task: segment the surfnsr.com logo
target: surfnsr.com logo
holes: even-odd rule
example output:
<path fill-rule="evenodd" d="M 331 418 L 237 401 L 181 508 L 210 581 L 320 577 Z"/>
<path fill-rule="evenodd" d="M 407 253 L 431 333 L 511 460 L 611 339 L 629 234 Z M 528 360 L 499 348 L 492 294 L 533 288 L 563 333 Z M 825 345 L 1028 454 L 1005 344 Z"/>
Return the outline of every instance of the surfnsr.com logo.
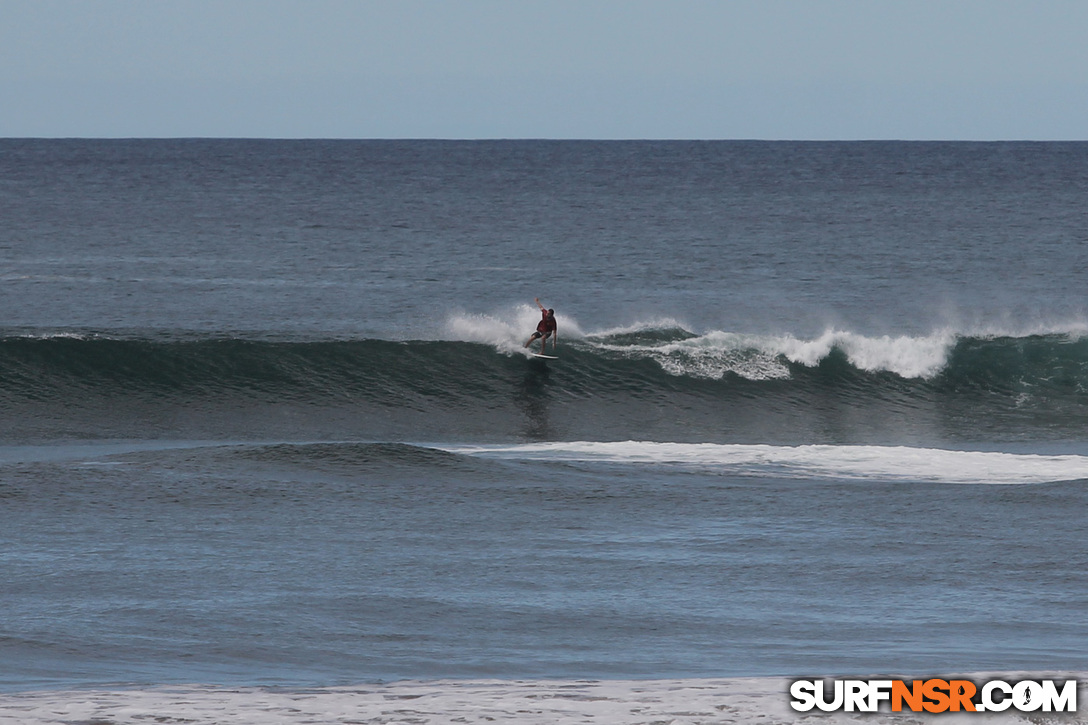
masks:
<path fill-rule="evenodd" d="M 1024 680 L 1012 683 L 1001 680 L 991 680 L 979 686 L 969 680 L 934 679 L 911 681 L 875 679 L 864 680 L 836 679 L 830 688 L 824 680 L 796 680 L 790 686 L 791 706 L 796 711 L 807 712 L 815 708 L 827 712 L 842 710 L 849 712 L 877 712 L 884 702 L 893 713 L 906 709 L 915 712 L 941 713 L 946 712 L 1001 712 L 1011 708 L 1021 712 L 1077 712 L 1077 681 L 1070 679 L 1059 684 L 1054 680 Z"/>

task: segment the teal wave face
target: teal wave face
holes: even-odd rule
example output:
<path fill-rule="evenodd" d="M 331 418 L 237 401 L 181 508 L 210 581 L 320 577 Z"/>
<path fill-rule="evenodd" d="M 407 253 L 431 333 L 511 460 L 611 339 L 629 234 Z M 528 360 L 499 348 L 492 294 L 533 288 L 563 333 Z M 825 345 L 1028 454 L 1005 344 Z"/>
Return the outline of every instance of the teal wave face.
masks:
<path fill-rule="evenodd" d="M 484 344 L 444 341 L 345 340 L 298 342 L 249 340 L 232 338 L 169 340 L 86 337 L 0 337 L 1 434 L 8 440 L 29 436 L 189 435 L 250 437 L 276 435 L 387 440 L 472 439 L 549 439 L 883 443 L 930 443 L 961 440 L 1079 438 L 1088 417 L 1088 341 L 1059 335 L 1012 338 L 965 337 L 942 343 L 940 364 L 923 376 L 902 375 L 895 367 L 917 367 L 917 357 L 934 354 L 928 347 L 896 358 L 892 342 L 876 352 L 847 337 L 827 343 L 815 355 L 733 337 L 714 340 L 669 331 L 571 340 L 561 345 L 559 360 L 546 362 Z"/>
<path fill-rule="evenodd" d="M 1064 335 L 1038 335 L 1026 337 L 965 338 L 958 341 L 947 365 L 941 372 L 940 379 L 943 390 L 975 390 L 998 394 L 1040 394 L 1078 396 L 1088 392 L 1088 338 L 1072 337 Z"/>

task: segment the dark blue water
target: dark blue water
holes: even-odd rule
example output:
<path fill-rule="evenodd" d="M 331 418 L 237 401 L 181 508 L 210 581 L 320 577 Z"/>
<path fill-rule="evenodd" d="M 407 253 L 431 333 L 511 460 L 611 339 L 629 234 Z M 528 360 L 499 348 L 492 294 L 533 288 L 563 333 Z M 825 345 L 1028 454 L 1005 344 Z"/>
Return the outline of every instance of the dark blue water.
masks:
<path fill-rule="evenodd" d="M 10 690 L 95 683 L 332 684 L 396 678 L 674 677 L 1085 668 L 1088 547 L 1083 533 L 1088 465 L 1088 316 L 1080 286 L 1088 260 L 1088 144 L 552 142 L 0 141 L 0 686 Z M 558 312 L 559 361 L 527 360 L 522 345 L 539 319 L 534 296 Z"/>

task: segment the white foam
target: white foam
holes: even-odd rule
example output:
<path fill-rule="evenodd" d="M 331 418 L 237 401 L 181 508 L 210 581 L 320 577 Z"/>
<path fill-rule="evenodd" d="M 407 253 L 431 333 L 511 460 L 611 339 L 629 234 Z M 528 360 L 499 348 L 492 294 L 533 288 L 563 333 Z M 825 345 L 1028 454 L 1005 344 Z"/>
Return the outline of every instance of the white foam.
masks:
<path fill-rule="evenodd" d="M 488 445 L 441 447 L 446 451 L 470 455 L 518 460 L 536 460 L 678 465 L 728 474 L 791 478 L 998 484 L 1026 484 L 1088 479 L 1088 456 L 1021 454 L 908 447 L 811 445 L 788 446 L 628 441 L 618 442 L 573 441 L 504 445 Z"/>
<path fill-rule="evenodd" d="M 790 335 L 757 335 L 715 331 L 681 340 L 657 344 L 619 345 L 589 341 L 595 348 L 626 357 L 652 359 L 671 375 L 718 379 L 730 372 L 752 380 L 782 379 L 790 377 L 790 371 L 780 358 L 810 367 L 816 366 L 836 348 L 841 349 L 853 366 L 866 371 L 890 371 L 907 378 L 932 378 L 944 367 L 957 336 L 949 331 L 939 331 L 926 336 L 870 336 L 835 330 L 829 330 L 814 339 L 805 339 Z M 625 329 L 621 333 L 662 328 L 655 323 Z"/>
<path fill-rule="evenodd" d="M 584 347 L 628 358 L 653 360 L 671 375 L 721 380 L 729 372 L 751 380 L 786 379 L 791 375 L 783 360 L 809 367 L 816 367 L 836 349 L 841 350 L 853 367 L 870 372 L 888 371 L 905 378 L 931 379 L 943 370 L 958 339 L 965 337 L 991 338 L 1042 335 L 1067 335 L 1073 340 L 1088 334 L 1088 323 L 1073 321 L 996 326 L 949 327 L 918 335 L 869 335 L 831 328 L 812 338 L 799 337 L 791 333 L 773 334 L 750 334 L 713 330 L 681 340 L 657 343 L 615 344 L 607 341 L 610 337 L 671 329 L 686 330 L 683 323 L 673 318 L 663 317 L 585 334 L 575 319 L 557 314 L 562 338 L 578 340 Z M 516 352 L 535 328 L 539 318 L 539 310 L 532 305 L 519 305 L 505 312 L 493 315 L 460 313 L 450 317 L 445 327 L 455 340 L 488 344 L 503 352 Z"/>
<path fill-rule="evenodd" d="M 703 336 L 694 337 L 683 340 L 649 345 L 618 345 L 603 343 L 593 344 L 594 348 L 629 358 L 648 358 L 654 360 L 670 375 L 714 379 L 720 379 L 728 373 L 733 373 L 752 380 L 780 379 L 790 377 L 789 369 L 778 359 L 778 351 L 762 349 L 762 339 L 733 333 L 714 332 Z"/>
<path fill-rule="evenodd" d="M 450 338 L 462 342 L 474 342 L 493 346 L 498 351 L 506 353 L 524 353 L 523 345 L 534 331 L 541 318 L 540 309 L 529 305 L 519 305 L 506 313 L 490 314 L 480 314 L 460 313 L 452 315 L 448 318 L 445 328 Z M 556 313 L 556 319 L 561 340 L 582 338 L 584 334 L 575 320 L 569 316 Z"/>
<path fill-rule="evenodd" d="M 54 332 L 20 332 L 15 334 L 7 335 L 7 337 L 26 339 L 42 340 L 65 339 L 81 340 L 102 339 L 111 339 L 100 334 L 96 333 L 64 331 L 58 331 Z"/>
<path fill-rule="evenodd" d="M 901 336 L 893 337 L 889 336 L 869 337 L 855 333 L 829 330 L 813 341 L 799 340 L 790 336 L 766 339 L 763 344 L 764 348 L 779 352 L 792 361 L 811 367 L 817 365 L 836 347 L 843 351 L 852 365 L 866 371 L 890 371 L 906 378 L 932 378 L 947 364 L 948 355 L 956 340 L 956 335 L 945 330 L 921 337 Z"/>
<path fill-rule="evenodd" d="M 651 723 L 693 725 L 715 723 L 757 724 L 815 722 L 830 725 L 863 721 L 872 725 L 930 722 L 947 725 L 962 723 L 1028 723 L 1036 720 L 1032 713 L 891 713 L 797 713 L 789 705 L 789 680 L 782 678 L 735 678 L 625 681 L 413 681 L 371 686 L 320 688 L 296 691 L 203 686 L 171 687 L 137 690 L 101 690 L 0 694 L 0 725 L 45 725 L 107 723 L 114 725 L 141 725 L 148 722 L 187 723 L 191 725 L 285 725 L 353 723 L 497 723 L 527 725 L 645 725 Z M 972 681 L 1038 679 L 1038 674 L 967 675 Z M 1053 718 L 1062 722 L 1085 722 L 1077 713 Z M 1083 680 L 1075 674 L 1045 674 L 1044 678 Z"/>

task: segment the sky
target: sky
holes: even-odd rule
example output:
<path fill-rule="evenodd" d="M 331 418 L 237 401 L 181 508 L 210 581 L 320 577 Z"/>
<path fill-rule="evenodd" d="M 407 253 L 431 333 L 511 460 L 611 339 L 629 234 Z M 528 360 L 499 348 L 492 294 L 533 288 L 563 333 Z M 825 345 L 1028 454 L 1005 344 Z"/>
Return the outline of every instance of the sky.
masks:
<path fill-rule="evenodd" d="M 1088 0 L 214 0 L 0 0 L 0 137 L 132 137 L 736 139 L 1088 140 Z"/>

